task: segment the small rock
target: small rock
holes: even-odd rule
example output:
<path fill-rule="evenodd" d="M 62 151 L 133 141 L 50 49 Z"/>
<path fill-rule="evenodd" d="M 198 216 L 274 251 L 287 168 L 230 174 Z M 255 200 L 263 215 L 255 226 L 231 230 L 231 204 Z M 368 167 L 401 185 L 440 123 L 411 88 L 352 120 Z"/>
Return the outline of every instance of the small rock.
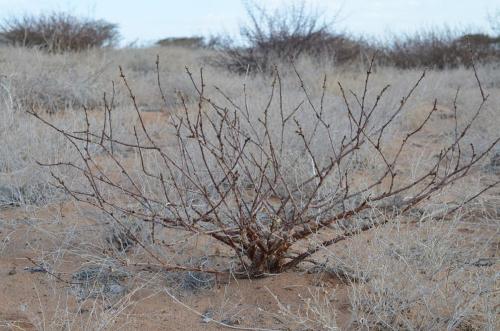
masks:
<path fill-rule="evenodd" d="M 241 324 L 241 321 L 237 318 L 226 318 L 228 319 L 224 319 L 220 322 L 222 323 L 230 326 L 239 325 Z"/>
<path fill-rule="evenodd" d="M 489 258 L 480 258 L 471 264 L 477 267 L 487 267 L 491 266 L 495 264 L 495 262 L 493 259 Z"/>
<path fill-rule="evenodd" d="M 204 323 L 208 323 L 212 321 L 213 321 L 214 311 L 211 309 L 207 309 L 202 315 L 202 322 Z"/>
<path fill-rule="evenodd" d="M 79 315 L 80 314 L 84 314 L 90 311 L 88 310 L 90 309 L 82 308 L 78 310 Z"/>
<path fill-rule="evenodd" d="M 108 287 L 108 292 L 110 295 L 117 296 L 123 294 L 125 291 L 126 290 L 125 287 L 119 284 L 113 284 Z"/>
<path fill-rule="evenodd" d="M 87 266 L 82 268 L 73 274 L 72 278 L 76 283 L 73 290 L 77 297 L 81 299 L 103 295 L 111 297 L 117 297 L 125 293 L 128 289 L 122 283 L 129 275 L 126 271 L 118 270 L 113 270 L 112 268 L 105 266 Z"/>
<path fill-rule="evenodd" d="M 47 272 L 47 268 L 45 266 L 41 265 L 40 266 L 26 267 L 25 266 L 24 270 L 31 273 L 36 273 L 38 272 L 45 273 Z"/>
<path fill-rule="evenodd" d="M 201 272 L 190 271 L 184 272 L 183 270 L 179 272 L 168 272 L 166 279 L 169 284 L 176 287 L 177 290 L 188 293 L 195 293 L 201 290 L 211 289 L 215 284 L 215 278 L 212 274 Z"/>

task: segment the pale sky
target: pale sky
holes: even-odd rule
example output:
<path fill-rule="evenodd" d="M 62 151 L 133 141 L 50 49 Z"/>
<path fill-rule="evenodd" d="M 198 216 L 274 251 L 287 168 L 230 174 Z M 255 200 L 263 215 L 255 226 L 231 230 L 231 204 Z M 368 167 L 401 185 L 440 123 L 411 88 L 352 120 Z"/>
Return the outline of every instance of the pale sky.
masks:
<path fill-rule="evenodd" d="M 148 43 L 165 37 L 198 35 L 205 36 L 222 32 L 236 33 L 240 23 L 245 20 L 245 10 L 242 0 L 32 0 L 0 0 L 0 18 L 27 13 L 31 14 L 56 10 L 62 10 L 73 14 L 96 18 L 101 18 L 119 25 L 124 44 L 136 40 L 142 43 Z M 499 0 L 306 0 L 306 3 L 318 8 L 328 16 L 333 16 L 340 11 L 337 24 L 340 29 L 359 35 L 383 38 L 393 33 L 410 32 L 421 28 L 442 27 L 480 29 L 489 33 L 488 14 L 500 9 Z M 257 3 L 270 7 L 290 4 L 294 0 L 256 0 Z"/>

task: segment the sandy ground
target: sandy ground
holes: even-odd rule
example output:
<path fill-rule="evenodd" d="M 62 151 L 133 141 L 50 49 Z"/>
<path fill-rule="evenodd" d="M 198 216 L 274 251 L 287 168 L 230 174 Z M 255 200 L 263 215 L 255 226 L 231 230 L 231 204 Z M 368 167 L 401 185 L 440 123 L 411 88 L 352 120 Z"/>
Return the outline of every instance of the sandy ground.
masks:
<path fill-rule="evenodd" d="M 0 237 L 3 241 L 3 250 L 0 256 L 0 294 L 0 326 L 6 330 L 48 328 L 59 324 L 73 325 L 75 329 L 90 328 L 96 323 L 95 316 L 105 302 L 109 305 L 101 315 L 109 317 L 112 329 L 129 330 L 137 329 L 150 330 L 214 330 L 223 327 L 212 322 L 207 322 L 209 317 L 236 326 L 255 326 L 282 329 L 288 322 L 278 314 L 277 297 L 282 303 L 291 304 L 299 302 L 301 297 L 307 297 L 310 290 L 322 290 L 326 284 L 329 289 L 336 291 L 335 302 L 337 307 L 344 307 L 343 318 L 348 319 L 347 285 L 339 279 L 308 273 L 300 270 L 256 280 L 232 279 L 225 277 L 216 280 L 212 288 L 195 291 L 178 291 L 171 289 L 165 292 L 155 279 L 155 273 L 151 272 L 148 278 L 152 285 L 137 289 L 137 279 L 129 279 L 125 284 L 131 287 L 119 300 L 91 298 L 78 302 L 72 285 L 67 283 L 72 281 L 71 274 L 86 264 L 85 258 L 61 252 L 70 249 L 72 243 L 62 238 L 64 233 L 79 227 L 90 226 L 91 222 L 82 218 L 82 211 L 69 204 L 62 206 L 63 215 L 61 223 L 50 220 L 51 216 L 61 211 L 60 206 L 47 207 L 36 212 L 37 220 L 31 220 L 25 212 L 13 209 L 2 211 L 2 218 L 12 220 L 2 226 Z M 40 257 L 55 250 L 59 244 L 61 257 L 51 274 L 35 268 L 35 261 L 40 261 Z M 85 238 L 84 231 L 76 237 L 84 243 L 92 238 Z M 169 293 L 178 299 L 172 298 Z M 117 319 L 114 314 L 120 315 Z"/>

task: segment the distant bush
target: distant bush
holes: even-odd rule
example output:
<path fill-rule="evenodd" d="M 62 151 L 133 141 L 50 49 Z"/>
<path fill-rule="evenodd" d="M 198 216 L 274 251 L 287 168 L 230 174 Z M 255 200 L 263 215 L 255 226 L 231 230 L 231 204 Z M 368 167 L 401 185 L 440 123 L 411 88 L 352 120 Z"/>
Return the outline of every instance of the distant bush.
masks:
<path fill-rule="evenodd" d="M 164 47 L 168 47 L 172 46 L 176 47 L 195 48 L 200 48 L 205 47 L 205 42 L 203 37 L 170 37 L 172 38 L 168 38 L 162 39 L 156 42 L 156 45 Z"/>
<path fill-rule="evenodd" d="M 243 73 L 247 71 L 256 71 L 267 72 L 271 71 L 276 60 L 292 60 L 304 55 L 319 59 L 329 58 L 337 62 L 344 63 L 358 58 L 358 56 L 368 44 L 340 33 L 334 33 L 331 28 L 332 23 L 325 20 L 320 13 L 306 9 L 304 2 L 299 2 L 271 12 L 253 3 L 247 3 L 247 13 L 250 21 L 240 28 L 240 41 L 243 46 L 236 46 L 232 43 L 227 41 L 218 44 L 221 54 L 216 60 L 216 64 L 236 72 Z"/>
<path fill-rule="evenodd" d="M 384 50 L 386 64 L 395 66 L 399 68 L 432 67 L 437 69 L 454 68 L 463 65 L 468 67 L 471 62 L 471 54 L 475 57 L 477 61 L 486 62 L 500 59 L 500 37 L 495 38 L 481 33 L 472 34 L 455 32 L 448 30 L 430 30 L 400 37 L 395 37 Z"/>
<path fill-rule="evenodd" d="M 308 10 L 304 1 L 270 11 L 251 2 L 247 3 L 248 22 L 240 28 L 240 34 L 237 41 L 226 38 L 214 39 L 213 46 L 220 51 L 212 63 L 237 73 L 256 72 L 271 72 L 277 62 L 294 60 L 304 55 L 319 61 L 330 61 L 340 65 L 356 63 L 378 52 L 379 64 L 405 69 L 409 68 L 428 67 L 437 69 L 454 68 L 460 66 L 469 66 L 471 62 L 471 53 L 477 62 L 500 61 L 500 37 L 493 37 L 483 33 L 472 33 L 447 29 L 434 29 L 401 36 L 395 36 L 386 43 L 377 43 L 350 36 L 332 29 L 332 23 L 324 19 L 320 12 Z"/>
<path fill-rule="evenodd" d="M 34 16 L 30 15 L 26 15 L 22 17 L 13 17 L 5 19 L 0 25 L 0 32 L 4 39 L 10 44 L 18 46 L 33 47 L 38 47 L 51 52 L 78 51 L 90 48 L 112 46 L 118 41 L 118 25 L 101 20 L 79 18 L 65 13 L 54 12 L 46 15 Z"/>

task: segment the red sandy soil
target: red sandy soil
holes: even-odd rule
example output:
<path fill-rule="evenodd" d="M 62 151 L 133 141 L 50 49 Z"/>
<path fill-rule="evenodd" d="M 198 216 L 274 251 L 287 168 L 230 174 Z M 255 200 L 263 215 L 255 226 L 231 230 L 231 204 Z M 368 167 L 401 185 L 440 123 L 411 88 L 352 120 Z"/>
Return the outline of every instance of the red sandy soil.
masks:
<path fill-rule="evenodd" d="M 55 249 L 60 240 L 57 235 L 75 226 L 85 226 L 93 223 L 82 218 L 82 210 L 76 210 L 72 204 L 42 208 L 36 212 L 37 220 L 28 223 L 29 213 L 16 209 L 2 209 L 2 218 L 15 221 L 1 229 L 0 236 L 7 244 L 0 256 L 0 329 L 11 330 L 17 329 L 34 330 L 37 321 L 47 327 L 63 313 L 67 311 L 67 318 L 74 323 L 73 328 L 82 329 L 97 317 L 91 315 L 93 299 L 81 307 L 70 290 L 70 285 L 44 272 L 30 272 L 24 268 L 34 267 L 33 261 L 38 261 L 42 252 L 48 252 Z M 275 329 L 283 329 L 289 321 L 278 314 L 278 307 L 274 295 L 284 304 L 294 305 L 309 296 L 309 290 L 328 288 L 336 290 L 335 306 L 341 308 L 338 318 L 347 322 L 349 314 L 348 309 L 347 286 L 341 280 L 330 277 L 321 277 L 301 271 L 296 271 L 254 280 L 236 279 L 220 279 L 213 288 L 192 293 L 175 294 L 183 303 L 200 313 L 213 311 L 213 319 L 226 320 L 238 327 L 248 326 Z M 214 323 L 204 323 L 203 318 L 168 296 L 161 288 L 152 287 L 135 292 L 131 289 L 128 307 L 123 311 L 110 328 L 124 330 L 217 330 L 223 327 Z M 70 275 L 81 267 L 82 259 L 68 254 L 55 273 L 64 280 L 71 281 Z M 51 215 L 62 212 L 62 222 L 50 221 Z M 109 308 L 111 314 L 121 306 Z M 37 230 L 33 230 L 33 223 L 39 223 Z M 93 238 L 78 238 L 83 241 Z M 96 311 L 102 308 L 97 306 Z"/>

